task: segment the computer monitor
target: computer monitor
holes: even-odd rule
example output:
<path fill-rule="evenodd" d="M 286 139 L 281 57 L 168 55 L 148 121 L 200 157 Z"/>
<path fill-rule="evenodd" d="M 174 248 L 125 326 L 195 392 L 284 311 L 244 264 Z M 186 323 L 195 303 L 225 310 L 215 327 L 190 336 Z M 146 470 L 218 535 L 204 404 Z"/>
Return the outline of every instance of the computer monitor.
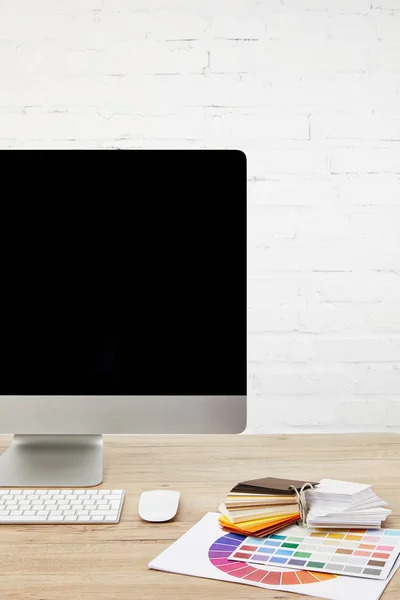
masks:
<path fill-rule="evenodd" d="M 102 434 L 165 434 L 236 433 L 244 430 L 246 422 L 246 158 L 240 151 L 74 150 L 4 150 L 0 152 L 2 186 L 9 200 L 2 207 L 2 306 L 0 324 L 0 433 L 15 433 L 10 447 L 0 456 L 0 486 L 42 487 L 74 487 L 98 485 L 103 479 Z"/>

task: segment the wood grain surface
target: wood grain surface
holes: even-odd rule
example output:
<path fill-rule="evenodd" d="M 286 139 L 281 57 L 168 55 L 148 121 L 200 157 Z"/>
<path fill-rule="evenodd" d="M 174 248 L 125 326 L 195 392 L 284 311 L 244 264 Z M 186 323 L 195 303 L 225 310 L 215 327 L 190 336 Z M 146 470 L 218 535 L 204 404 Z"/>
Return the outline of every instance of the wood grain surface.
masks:
<path fill-rule="evenodd" d="M 125 489 L 126 495 L 121 522 L 117 525 L 0 525 L 0 600 L 148 600 L 160 597 L 167 600 L 218 598 L 222 599 L 270 600 L 303 599 L 307 596 L 148 570 L 148 563 L 209 511 L 215 511 L 229 489 L 239 481 L 268 475 L 317 480 L 325 477 L 371 483 L 375 492 L 388 501 L 393 513 L 385 526 L 400 528 L 400 436 L 393 434 L 343 434 L 338 435 L 178 436 L 105 436 L 105 474 L 102 488 Z M 171 523 L 153 524 L 142 522 L 137 515 L 138 496 L 144 490 L 164 487 L 181 491 L 180 509 L 175 520 Z M 384 592 L 384 600 L 400 600 L 400 573 L 397 573 Z M 1 436 L 0 452 L 10 443 L 10 436 Z"/>

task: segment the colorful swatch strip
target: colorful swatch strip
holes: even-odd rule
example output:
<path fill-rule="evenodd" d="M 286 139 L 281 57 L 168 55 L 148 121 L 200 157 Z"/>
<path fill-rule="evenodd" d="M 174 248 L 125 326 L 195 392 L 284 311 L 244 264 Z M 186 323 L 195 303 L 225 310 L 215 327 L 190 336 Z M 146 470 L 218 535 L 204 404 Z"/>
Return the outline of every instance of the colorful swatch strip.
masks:
<path fill-rule="evenodd" d="M 248 537 L 229 555 L 229 560 L 261 565 L 303 570 L 360 577 L 374 579 L 386 579 L 390 572 L 400 552 L 400 530 L 377 530 L 309 529 L 293 526 L 262 539 L 254 537 Z"/>
<path fill-rule="evenodd" d="M 251 582 L 262 583 L 267 585 L 282 586 L 316 583 L 337 578 L 337 575 L 305 571 L 296 569 L 290 570 L 289 569 L 277 570 L 277 565 L 271 565 L 266 568 L 262 565 L 258 566 L 254 564 L 244 564 L 239 560 L 231 560 L 229 558 L 243 542 L 243 536 L 230 533 L 219 538 L 210 547 L 208 555 L 210 561 L 216 568 L 225 573 L 240 579 Z"/>

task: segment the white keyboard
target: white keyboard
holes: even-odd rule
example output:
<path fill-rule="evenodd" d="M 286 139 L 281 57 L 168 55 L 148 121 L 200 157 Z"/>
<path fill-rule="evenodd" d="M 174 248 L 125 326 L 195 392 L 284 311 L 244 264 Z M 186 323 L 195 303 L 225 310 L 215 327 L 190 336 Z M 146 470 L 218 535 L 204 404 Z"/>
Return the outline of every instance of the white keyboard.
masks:
<path fill-rule="evenodd" d="M 0 489 L 0 524 L 69 524 L 73 523 L 86 524 L 101 523 L 106 524 L 119 523 L 124 497 L 124 490 L 84 489 L 4 489 Z"/>

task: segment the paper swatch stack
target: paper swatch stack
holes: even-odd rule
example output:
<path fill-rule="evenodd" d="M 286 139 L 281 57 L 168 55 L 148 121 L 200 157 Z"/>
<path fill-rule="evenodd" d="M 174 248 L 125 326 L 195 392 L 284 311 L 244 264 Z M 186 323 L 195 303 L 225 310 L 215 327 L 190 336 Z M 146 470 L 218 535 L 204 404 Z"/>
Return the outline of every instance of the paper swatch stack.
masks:
<path fill-rule="evenodd" d="M 264 478 L 240 483 L 229 492 L 224 503 L 219 506 L 220 513 L 219 522 L 227 530 L 249 536 L 262 537 L 280 529 L 298 520 L 300 515 L 296 492 L 289 486 L 294 486 L 297 490 L 301 489 L 302 485 L 307 482 L 272 478 Z"/>
<path fill-rule="evenodd" d="M 383 522 L 392 511 L 386 508 L 387 503 L 373 492 L 370 485 L 327 479 L 322 479 L 316 488 L 305 492 L 305 496 L 308 510 L 307 521 L 307 527 L 330 528 L 380 528 Z"/>
<path fill-rule="evenodd" d="M 246 536 L 263 537 L 301 519 L 303 514 L 303 524 L 310 528 L 359 529 L 379 529 L 392 510 L 386 509 L 387 503 L 375 494 L 369 485 L 329 479 L 322 479 L 320 483 L 271 478 L 264 478 L 240 483 L 229 492 L 224 503 L 219 506 L 220 515 L 219 521 L 223 528 Z M 310 483 L 314 489 L 307 489 L 301 494 L 302 485 Z M 300 497 L 303 510 L 300 512 Z"/>

